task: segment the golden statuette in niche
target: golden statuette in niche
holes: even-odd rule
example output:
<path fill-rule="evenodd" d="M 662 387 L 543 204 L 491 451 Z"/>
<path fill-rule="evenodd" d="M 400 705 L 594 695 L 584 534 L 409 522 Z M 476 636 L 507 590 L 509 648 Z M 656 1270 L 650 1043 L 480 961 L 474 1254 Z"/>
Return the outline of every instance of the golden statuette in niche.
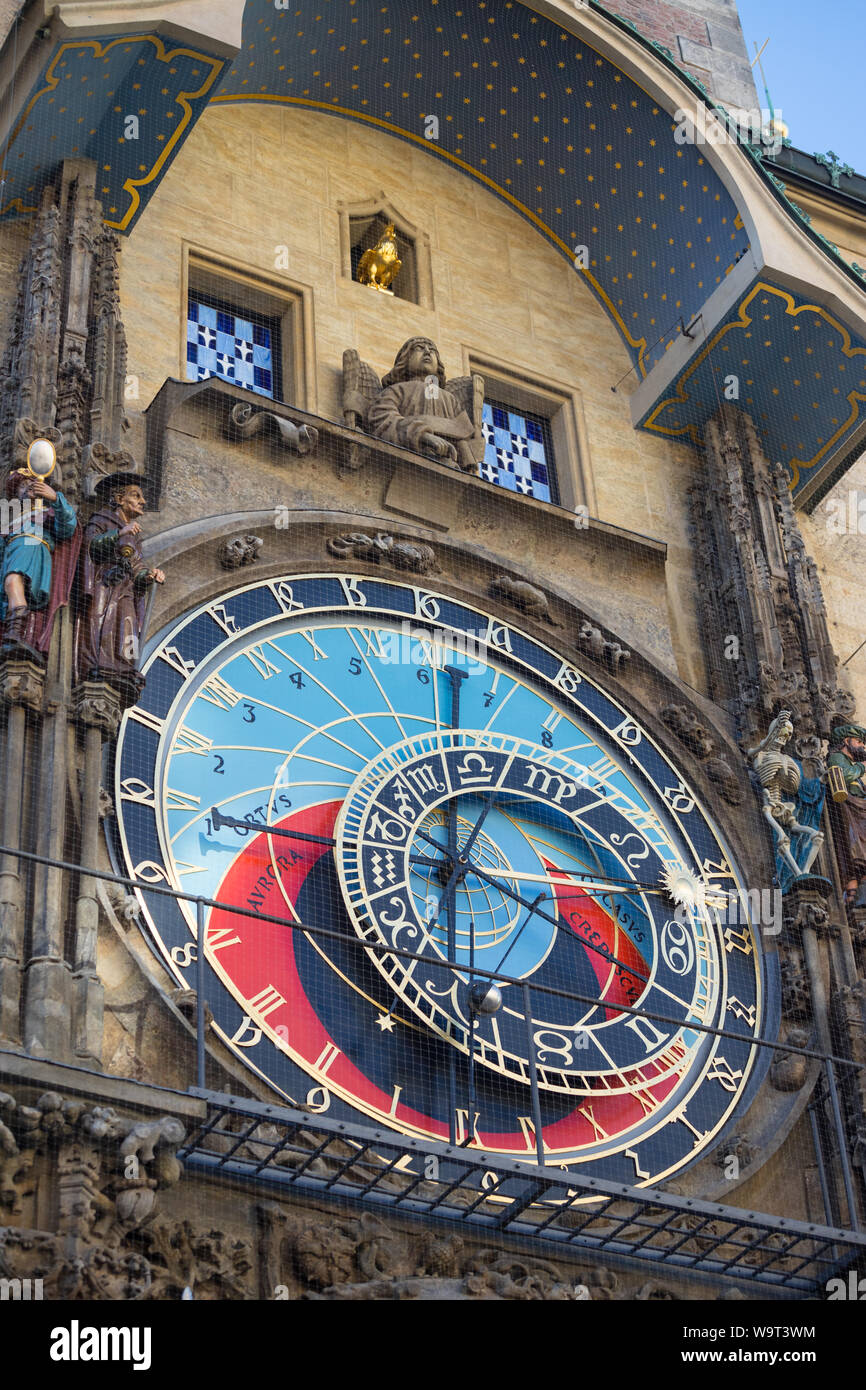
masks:
<path fill-rule="evenodd" d="M 401 269 L 402 263 L 399 257 L 395 236 L 395 225 L 390 223 L 376 245 L 364 252 L 358 267 L 358 281 L 383 293 L 395 294 L 389 287 Z"/>

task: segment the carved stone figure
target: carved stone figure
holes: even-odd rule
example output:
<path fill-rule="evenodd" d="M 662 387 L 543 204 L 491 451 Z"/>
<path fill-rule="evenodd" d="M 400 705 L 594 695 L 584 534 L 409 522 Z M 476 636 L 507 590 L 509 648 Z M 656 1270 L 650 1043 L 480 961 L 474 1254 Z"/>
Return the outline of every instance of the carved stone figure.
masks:
<path fill-rule="evenodd" d="M 395 224 L 391 223 L 375 245 L 364 252 L 360 260 L 357 273 L 359 282 L 380 291 L 394 295 L 394 291 L 389 288 L 402 267 L 395 238 L 396 234 Z"/>
<path fill-rule="evenodd" d="M 375 372 L 361 360 L 354 348 L 346 351 L 343 358 L 343 406 L 346 423 L 388 442 L 435 458 L 444 464 L 474 474 L 485 450 L 482 431 L 483 379 L 479 374 L 448 381 L 437 347 L 429 338 L 418 337 L 407 340 L 398 353 L 393 367 L 380 382 Z"/>
<path fill-rule="evenodd" d="M 716 744 L 710 733 L 703 725 L 696 714 L 683 705 L 671 704 L 660 709 L 660 715 L 663 721 L 691 751 L 701 758 L 706 758 L 716 751 Z"/>
<path fill-rule="evenodd" d="M 803 780 L 800 763 L 782 750 L 794 732 L 789 710 L 782 710 L 773 720 L 765 738 L 745 755 L 754 769 L 762 788 L 762 811 L 774 835 L 777 863 L 784 888 L 790 880 L 806 876 L 823 842 L 822 832 L 798 819 L 797 797 Z M 792 835 L 799 837 L 792 850 Z"/>
<path fill-rule="evenodd" d="M 81 540 L 75 511 L 63 494 L 25 470 L 15 470 L 7 477 L 5 491 L 6 501 L 11 504 L 9 519 L 0 542 L 0 616 L 4 622 L 3 651 L 22 649 L 29 655 L 44 659 L 49 647 L 56 611 L 68 602 Z"/>
<path fill-rule="evenodd" d="M 791 1092 L 799 1090 L 805 1085 L 809 1071 L 809 1059 L 801 1054 L 780 1050 L 775 1055 L 770 1074 L 772 1085 L 781 1092 Z M 809 1032 L 804 1028 L 792 1028 L 786 1040 L 791 1047 L 804 1048 L 809 1045 Z"/>
<path fill-rule="evenodd" d="M 716 786 L 721 796 L 730 804 L 735 805 L 740 804 L 743 798 L 743 794 L 736 774 L 725 758 L 719 757 L 710 759 L 704 764 L 704 770 L 707 776 Z"/>
<path fill-rule="evenodd" d="M 319 431 L 307 424 L 298 424 L 274 411 L 256 410 L 249 404 L 238 402 L 231 409 L 228 433 L 230 438 L 247 439 L 267 429 L 274 430 L 282 445 L 291 452 L 303 455 L 313 452 L 318 445 Z"/>
<path fill-rule="evenodd" d="M 162 1117 L 153 1121 L 143 1121 L 135 1124 L 123 1140 L 119 1149 L 121 1164 L 129 1157 L 135 1157 L 141 1165 L 154 1163 L 157 1158 L 157 1150 L 167 1149 L 173 1152 L 185 1137 L 185 1130 L 180 1121 L 174 1117 Z M 181 1171 L 179 1162 L 175 1159 L 178 1165 L 176 1173 L 171 1164 L 172 1181 L 176 1181 Z"/>
<path fill-rule="evenodd" d="M 602 630 L 584 619 L 577 635 L 577 645 L 595 661 L 605 666 L 615 675 L 623 663 L 631 658 L 631 652 L 616 642 L 605 638 Z"/>
<path fill-rule="evenodd" d="M 144 684 L 138 666 L 148 590 L 153 583 L 164 583 L 163 571 L 149 566 L 141 555 L 139 518 L 147 506 L 137 475 L 120 472 L 96 484 L 99 508 L 86 525 L 78 580 L 76 630 L 76 678 L 79 682 L 89 679 L 102 680 L 119 688 L 131 704 Z"/>
<path fill-rule="evenodd" d="M 331 554 L 342 559 L 351 557 L 375 563 L 385 560 L 399 570 L 422 574 L 429 574 L 439 571 L 433 547 L 413 540 L 399 539 L 379 531 L 374 537 L 361 533 L 347 533 L 329 540 L 327 548 Z"/>
<path fill-rule="evenodd" d="M 264 544 L 262 538 L 251 535 L 238 536 L 223 542 L 218 553 L 219 562 L 224 569 L 233 570 L 255 562 Z"/>
<path fill-rule="evenodd" d="M 500 575 L 491 584 L 489 590 L 490 596 L 498 599 L 529 617 L 553 623 L 546 594 L 542 590 L 524 580 L 516 580 L 506 575 Z"/>
<path fill-rule="evenodd" d="M 833 792 L 835 818 L 842 832 L 837 838 L 844 877 L 846 901 L 856 908 L 866 908 L 866 728 L 853 724 L 841 724 L 832 729 L 831 750 L 827 761 L 828 767 L 839 769 L 833 780 L 840 790 Z"/>

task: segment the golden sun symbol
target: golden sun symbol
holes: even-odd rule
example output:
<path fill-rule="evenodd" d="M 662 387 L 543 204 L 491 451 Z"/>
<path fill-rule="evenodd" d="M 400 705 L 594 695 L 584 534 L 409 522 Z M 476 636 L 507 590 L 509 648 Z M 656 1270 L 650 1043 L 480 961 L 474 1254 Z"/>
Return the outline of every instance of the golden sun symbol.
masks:
<path fill-rule="evenodd" d="M 675 905 L 690 908 L 704 907 L 706 900 L 706 889 L 704 884 L 689 870 L 668 865 L 661 873 L 661 884 Z"/>

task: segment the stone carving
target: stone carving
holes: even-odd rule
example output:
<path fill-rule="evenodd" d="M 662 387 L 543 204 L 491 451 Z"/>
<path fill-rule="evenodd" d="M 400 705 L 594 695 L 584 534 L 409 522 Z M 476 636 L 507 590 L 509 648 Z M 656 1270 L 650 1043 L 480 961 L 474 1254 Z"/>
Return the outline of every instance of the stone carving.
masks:
<path fill-rule="evenodd" d="M 359 282 L 381 292 L 393 295 L 394 291 L 389 288 L 403 266 L 398 253 L 395 224 L 391 223 L 375 245 L 364 252 L 359 262 L 357 274 Z"/>
<path fill-rule="evenodd" d="M 560 1267 L 541 1259 L 509 1255 L 491 1248 L 469 1249 L 465 1235 L 434 1231 L 402 1232 L 367 1212 L 356 1218 L 297 1216 L 268 1201 L 257 1208 L 262 1233 L 260 1297 L 290 1296 L 316 1300 L 367 1301 L 442 1301 L 474 1299 L 571 1300 L 612 1297 L 619 1277 L 609 1270 L 563 1272 Z"/>
<path fill-rule="evenodd" d="M 739 805 L 743 799 L 743 793 L 738 777 L 728 761 L 722 757 L 709 759 L 704 765 L 704 771 L 709 779 L 714 784 L 725 801 L 732 805 Z"/>
<path fill-rule="evenodd" d="M 798 820 L 798 802 L 786 797 L 796 797 L 801 788 L 802 776 L 799 762 L 782 750 L 794 731 L 789 710 L 782 710 L 772 722 L 766 736 L 745 755 L 755 771 L 762 790 L 762 812 L 772 831 L 776 847 L 777 864 L 781 880 L 783 866 L 788 868 L 787 881 L 807 876 L 824 838 L 823 833 L 814 826 Z M 796 855 L 792 848 L 792 835 L 799 837 L 795 845 Z"/>
<path fill-rule="evenodd" d="M 328 552 L 341 559 L 354 558 L 377 564 L 384 560 L 397 569 L 418 574 L 428 574 L 438 572 L 438 566 L 433 548 L 423 543 L 408 539 L 397 539 L 385 533 L 380 532 L 372 537 L 362 533 L 345 533 L 328 541 Z"/>
<path fill-rule="evenodd" d="M 135 1124 L 122 1141 L 119 1151 L 122 1160 L 134 1155 L 139 1165 L 155 1164 L 155 1170 L 164 1179 L 164 1173 L 171 1173 L 171 1182 L 177 1182 L 182 1168 L 174 1153 L 185 1137 L 185 1130 L 180 1121 L 173 1117 L 162 1117 L 153 1121 L 143 1121 Z"/>
<path fill-rule="evenodd" d="M 125 1227 L 140 1226 L 154 1211 L 157 1189 L 172 1186 L 180 1179 L 183 1169 L 175 1151 L 185 1136 L 185 1128 L 175 1117 L 162 1117 L 158 1120 L 137 1122 L 119 1145 L 119 1167 L 121 1175 L 115 1179 L 114 1186 L 117 1220 Z"/>
<path fill-rule="evenodd" d="M 69 1099 L 56 1092 L 45 1092 L 33 1106 L 18 1104 L 11 1095 L 0 1094 L 0 1203 L 19 1215 L 36 1153 L 50 1153 L 58 1184 L 58 1233 L 80 1240 L 119 1241 L 123 1232 L 134 1229 L 156 1214 L 156 1193 L 177 1183 L 183 1171 L 175 1151 L 186 1135 L 180 1120 L 167 1116 L 130 1123 L 108 1105 L 89 1106 L 77 1099 Z M 107 1172 L 103 1175 L 103 1159 L 107 1159 Z"/>
<path fill-rule="evenodd" d="M 793 1092 L 802 1089 L 808 1079 L 810 1059 L 800 1054 L 780 1050 L 776 1054 L 770 1070 L 770 1078 L 774 1088 L 782 1092 Z M 786 1040 L 792 1047 L 806 1048 L 809 1043 L 809 1032 L 804 1028 L 795 1028 L 790 1031 Z"/>
<path fill-rule="evenodd" d="M 866 1065 L 866 981 L 862 977 L 849 986 L 843 986 L 835 992 L 833 1003 L 834 1020 L 840 1036 L 845 1039 L 847 1055 L 858 1064 L 858 1068 L 839 1068 L 837 1073 L 852 1117 L 848 1127 L 854 1142 L 853 1160 L 862 1168 L 866 1165 Z"/>
<path fill-rule="evenodd" d="M 725 1169 L 731 1157 L 735 1157 L 740 1168 L 747 1168 L 751 1163 L 754 1156 L 754 1151 L 746 1139 L 739 1135 L 734 1135 L 722 1143 L 716 1155 L 716 1162 L 719 1167 Z"/>
<path fill-rule="evenodd" d="M 21 1211 L 21 1196 L 20 1185 L 27 1170 L 31 1166 L 33 1155 L 22 1155 L 16 1136 L 4 1120 L 0 1118 L 0 1207 L 15 1215 Z M 13 1097 L 5 1093 L 0 1093 L 0 1116 L 10 1117 L 17 1107 Z"/>
<path fill-rule="evenodd" d="M 720 756 L 717 742 L 701 722 L 697 714 L 684 705 L 670 704 L 660 709 L 660 716 L 664 722 L 698 759 L 707 759 L 703 767 L 706 776 L 714 783 L 723 799 L 732 805 L 739 805 L 743 798 L 743 791 L 736 773 L 725 757 Z"/>
<path fill-rule="evenodd" d="M 264 543 L 262 538 L 249 534 L 225 540 L 220 547 L 218 553 L 219 562 L 224 569 L 234 570 L 255 562 L 263 548 Z"/>
<path fill-rule="evenodd" d="M 717 744 L 710 734 L 702 724 L 696 714 L 683 705 L 671 704 L 660 709 L 660 718 L 692 752 L 701 759 L 706 758 L 717 751 Z"/>
<path fill-rule="evenodd" d="M 9 705 L 21 704 L 35 711 L 42 710 L 45 674 L 41 665 L 26 661 L 11 659 L 5 659 L 0 662 L 0 700 Z"/>
<path fill-rule="evenodd" d="M 548 598 L 542 590 L 523 580 L 518 580 L 506 575 L 500 575 L 491 584 L 488 591 L 490 596 L 503 602 L 529 617 L 556 625 L 549 610 Z"/>
<path fill-rule="evenodd" d="M 62 493 L 24 469 L 18 469 L 8 475 L 5 487 L 6 500 L 15 508 L 3 539 L 0 567 L 0 617 L 3 621 L 3 653 L 19 653 L 37 661 L 44 661 L 47 655 L 57 611 L 67 604 L 72 586 L 81 538 L 75 511 Z"/>
<path fill-rule="evenodd" d="M 23 433 L 46 435 L 56 444 L 64 474 L 64 491 L 73 505 L 82 498 L 82 472 L 90 469 L 89 447 L 99 443 L 113 453 L 119 450 L 121 430 L 125 427 L 126 341 L 119 310 L 118 267 L 119 235 L 102 225 L 102 209 L 95 196 L 96 169 L 74 159 L 58 170 L 59 189 L 45 193 L 20 271 L 15 317 L 0 371 L 0 462 L 11 468 L 24 464 Z"/>
<path fill-rule="evenodd" d="M 767 460 L 750 417 L 736 407 L 726 403 L 706 428 L 703 475 L 690 490 L 695 546 L 707 568 L 700 594 L 700 616 L 712 698 L 726 705 L 735 716 L 743 744 L 753 744 L 781 704 L 789 708 L 802 735 L 820 734 L 845 697 L 837 688 L 836 666 L 816 567 L 806 553 L 791 498 L 788 469 Z"/>
<path fill-rule="evenodd" d="M 75 688 L 73 703 L 74 715 L 78 723 L 85 727 L 94 727 L 100 730 L 104 738 L 112 738 L 116 735 L 123 709 L 117 692 L 114 687 L 101 680 L 85 681 Z"/>
<path fill-rule="evenodd" d="M 826 929 L 829 921 L 829 911 L 821 902 L 808 899 L 802 899 L 796 903 L 794 912 L 785 915 L 784 924 L 786 930 L 793 939 L 799 940 L 803 930 L 821 931 Z"/>
<path fill-rule="evenodd" d="M 623 663 L 631 659 L 631 652 L 615 641 L 606 639 L 601 629 L 584 619 L 581 625 L 576 641 L 579 648 L 590 656 L 596 663 L 606 666 L 613 674 L 617 675 Z"/>
<path fill-rule="evenodd" d="M 138 475 L 121 473 L 102 479 L 95 487 L 100 506 L 85 528 L 78 584 L 75 651 L 77 681 L 102 680 L 119 690 L 126 704 L 134 703 L 145 683 L 138 666 L 150 586 L 165 581 L 162 571 L 147 564 L 141 554 L 139 517 L 147 510 Z"/>
<path fill-rule="evenodd" d="M 346 424 L 398 446 L 433 457 L 447 466 L 475 474 L 483 455 L 482 415 L 484 384 L 481 375 L 447 380 L 437 347 L 430 339 L 418 337 L 407 340 L 398 353 L 393 367 L 381 381 L 373 369 L 352 349 L 345 350 L 343 358 L 343 411 Z M 349 466 L 360 466 L 358 459 L 350 460 Z"/>
<path fill-rule="evenodd" d="M 675 1301 L 679 1296 L 666 1287 L 654 1281 L 646 1281 L 634 1295 L 635 1301 Z"/>
<path fill-rule="evenodd" d="M 83 465 L 84 473 L 83 494 L 90 499 L 96 495 L 96 488 L 101 480 L 118 472 L 136 472 L 136 463 L 132 454 L 126 450 L 110 450 L 101 440 L 88 445 L 84 452 Z"/>
<path fill-rule="evenodd" d="M 832 728 L 831 751 L 827 761 L 831 779 L 830 786 L 834 804 L 834 826 L 837 830 L 836 843 L 844 885 L 846 902 L 856 909 L 866 908 L 866 729 L 856 724 L 844 723 Z"/>
<path fill-rule="evenodd" d="M 811 991 L 808 972 L 798 953 L 789 955 L 781 964 L 782 1011 L 785 1018 L 794 1021 L 808 1021 L 811 1017 Z"/>
<path fill-rule="evenodd" d="M 272 411 L 255 410 L 253 406 L 239 401 L 231 409 L 228 429 L 229 437 L 237 439 L 247 439 L 261 433 L 267 429 L 276 431 L 279 440 L 288 451 L 304 456 L 311 453 L 318 447 L 319 431 L 307 424 L 297 424 L 289 419 Z"/>

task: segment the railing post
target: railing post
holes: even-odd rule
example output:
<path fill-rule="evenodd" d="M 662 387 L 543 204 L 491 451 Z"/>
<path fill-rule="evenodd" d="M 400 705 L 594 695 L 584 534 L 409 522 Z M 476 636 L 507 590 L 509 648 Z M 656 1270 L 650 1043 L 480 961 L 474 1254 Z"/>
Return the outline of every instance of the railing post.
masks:
<path fill-rule="evenodd" d="M 532 1113 L 535 1132 L 537 1162 L 540 1167 L 544 1167 L 544 1151 L 540 1102 L 537 1073 L 537 1062 L 535 1045 L 532 1030 L 531 1002 L 529 985 L 524 982 L 523 989 L 524 1010 L 527 1030 L 527 1052 L 530 1068 L 530 1080 Z"/>
<path fill-rule="evenodd" d="M 205 902 L 200 896 L 196 901 L 197 937 L 196 980 L 196 1030 L 197 1052 L 197 1087 L 202 1090 L 206 1089 L 205 1017 Z"/>
<path fill-rule="evenodd" d="M 833 1069 L 833 1063 L 828 1056 L 825 1062 L 829 1093 L 833 1115 L 843 1179 L 849 1212 L 849 1227 L 858 1232 L 861 1228 L 858 1215 L 858 1208 L 854 1185 L 854 1181 L 847 1153 L 847 1136 L 845 1131 Z"/>

